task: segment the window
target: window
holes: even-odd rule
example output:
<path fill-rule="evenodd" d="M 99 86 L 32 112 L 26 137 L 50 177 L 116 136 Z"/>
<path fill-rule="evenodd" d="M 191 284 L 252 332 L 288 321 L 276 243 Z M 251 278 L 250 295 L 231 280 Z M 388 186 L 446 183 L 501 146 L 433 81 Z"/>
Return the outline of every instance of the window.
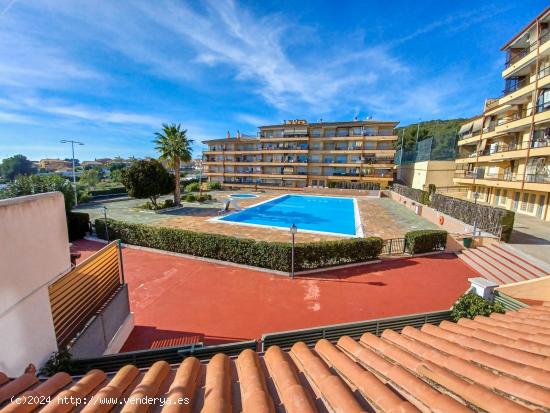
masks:
<path fill-rule="evenodd" d="M 527 208 L 527 212 L 529 213 L 533 213 L 536 201 L 536 195 L 534 194 L 530 194 L 529 196 L 529 200 Z"/>
<path fill-rule="evenodd" d="M 507 190 L 503 190 L 502 192 L 502 196 L 501 196 L 499 204 L 502 205 L 506 205 L 507 199 Z"/>
<path fill-rule="evenodd" d="M 336 132 L 336 130 L 334 129 L 325 129 L 324 132 L 324 136 L 327 137 L 334 137 Z"/>
<path fill-rule="evenodd" d="M 375 136 L 376 134 L 376 129 L 371 127 L 368 127 L 364 129 L 364 135 L 367 136 Z"/>
<path fill-rule="evenodd" d="M 501 189 L 496 189 L 495 198 L 495 204 L 498 205 L 499 205 L 500 201 Z"/>
<path fill-rule="evenodd" d="M 525 193 L 524 192 L 522 199 L 522 201 L 520 207 L 520 211 L 526 212 L 525 211 L 527 210 L 527 206 L 529 197 L 529 194 Z"/>
<path fill-rule="evenodd" d="M 353 135 L 361 135 L 362 133 L 362 128 L 360 127 L 353 127 L 352 130 Z"/>
<path fill-rule="evenodd" d="M 349 128 L 338 128 L 337 131 L 337 135 L 341 137 L 349 136 Z"/>
<path fill-rule="evenodd" d="M 312 137 L 320 137 L 321 135 L 321 128 L 315 128 L 311 130 L 311 133 Z"/>

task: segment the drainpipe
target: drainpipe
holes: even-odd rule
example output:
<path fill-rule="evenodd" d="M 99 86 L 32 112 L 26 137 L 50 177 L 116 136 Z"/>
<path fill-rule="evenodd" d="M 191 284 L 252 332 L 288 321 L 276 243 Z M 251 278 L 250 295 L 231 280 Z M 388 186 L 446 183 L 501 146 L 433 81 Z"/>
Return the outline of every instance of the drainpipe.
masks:
<path fill-rule="evenodd" d="M 527 167 L 529 159 L 532 140 L 534 132 L 534 126 L 536 110 L 536 105 L 539 89 L 539 74 L 540 52 L 540 21 L 537 17 L 537 26 L 536 30 L 537 34 L 537 45 L 536 66 L 535 71 L 536 75 L 535 84 L 535 88 L 533 92 L 532 104 L 531 125 L 526 156 L 521 186 L 521 190 L 524 191 L 525 180 L 527 172 Z"/>

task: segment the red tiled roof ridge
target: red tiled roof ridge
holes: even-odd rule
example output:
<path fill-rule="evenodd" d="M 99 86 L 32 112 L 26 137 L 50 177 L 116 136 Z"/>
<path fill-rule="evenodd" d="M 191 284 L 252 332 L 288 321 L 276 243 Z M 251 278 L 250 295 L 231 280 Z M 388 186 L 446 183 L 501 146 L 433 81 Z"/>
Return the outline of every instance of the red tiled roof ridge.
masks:
<path fill-rule="evenodd" d="M 380 337 L 365 332 L 358 341 L 345 335 L 334 344 L 325 339 L 319 340 L 313 348 L 299 341 L 287 352 L 274 345 L 261 355 L 251 350 L 244 350 L 235 359 L 218 353 L 205 364 L 193 357 L 189 357 L 174 367 L 160 360 L 144 371 L 132 365 L 123 366 L 110 378 L 101 370 L 92 370 L 78 379 L 61 372 L 41 382 L 31 370 L 12 380 L 0 371 L 0 413 L 37 411 L 36 405 L 9 403 L 13 396 L 52 396 L 49 405 L 41 406 L 40 413 L 99 412 L 120 411 L 126 413 L 148 411 L 151 406 L 131 403 L 119 405 L 120 398 L 142 399 L 162 397 L 170 401 L 150 411 L 166 413 L 211 413 L 238 411 L 245 413 L 273 413 L 277 411 L 292 413 L 311 413 L 326 411 L 358 413 L 367 411 L 401 413 L 427 411 L 444 413 L 478 411 L 516 413 L 550 411 L 550 305 L 546 304 L 506 313 L 460 320 L 456 323 L 443 321 L 439 326 L 426 324 L 420 328 L 406 327 L 400 332 L 385 330 Z M 78 406 L 58 400 L 71 397 L 92 399 L 86 406 Z M 95 403 L 99 398 L 112 400 L 111 404 Z M 187 399 L 187 404 L 177 403 Z"/>

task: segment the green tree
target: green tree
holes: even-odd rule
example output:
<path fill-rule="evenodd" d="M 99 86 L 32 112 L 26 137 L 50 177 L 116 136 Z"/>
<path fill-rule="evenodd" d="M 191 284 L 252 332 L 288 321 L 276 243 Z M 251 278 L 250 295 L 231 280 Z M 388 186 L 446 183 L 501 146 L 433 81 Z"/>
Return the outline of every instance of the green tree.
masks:
<path fill-rule="evenodd" d="M 37 169 L 30 160 L 28 160 L 24 155 L 18 154 L 9 158 L 3 159 L 0 165 L 0 175 L 6 179 L 11 181 L 20 175 L 29 175 L 37 173 Z"/>
<path fill-rule="evenodd" d="M 122 182 L 123 176 L 125 169 L 115 169 L 110 172 L 110 177 L 111 181 L 116 182 Z"/>
<path fill-rule="evenodd" d="M 126 188 L 129 195 L 136 198 L 149 198 L 152 204 L 157 207 L 157 200 L 160 195 L 167 194 L 174 190 L 174 176 L 167 172 L 160 162 L 156 160 L 142 160 L 133 163 L 131 167 L 124 171 L 122 179 L 122 183 Z"/>
<path fill-rule="evenodd" d="M 80 177 L 80 182 L 89 186 L 90 187 L 94 187 L 99 183 L 100 179 L 100 174 L 98 170 L 96 169 L 91 169 L 83 171 Z"/>
<path fill-rule="evenodd" d="M 1 198 L 9 198 L 47 192 L 59 191 L 64 194 L 66 212 L 69 213 L 74 205 L 74 190 L 69 180 L 57 175 L 40 176 L 36 175 L 24 176 L 26 175 L 19 175 L 1 194 Z"/>
<path fill-rule="evenodd" d="M 156 132 L 154 142 L 156 146 L 155 148 L 160 154 L 159 159 L 167 162 L 168 166 L 173 169 L 176 176 L 179 176 L 181 162 L 190 162 L 192 158 L 192 151 L 191 146 L 193 141 L 187 138 L 187 129 L 182 130 L 180 124 L 162 124 L 162 132 Z M 175 179 L 174 202 L 175 205 L 180 205 L 181 201 L 180 179 Z"/>

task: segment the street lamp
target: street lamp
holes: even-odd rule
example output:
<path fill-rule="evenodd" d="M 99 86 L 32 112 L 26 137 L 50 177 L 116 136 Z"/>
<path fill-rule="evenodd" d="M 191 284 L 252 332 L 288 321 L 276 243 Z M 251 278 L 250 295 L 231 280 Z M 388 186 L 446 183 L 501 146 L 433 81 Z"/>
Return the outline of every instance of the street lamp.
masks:
<path fill-rule="evenodd" d="M 106 241 L 109 242 L 108 221 L 107 223 L 107 208 L 104 204 L 103 208 L 104 210 L 104 217 L 105 235 Z"/>
<path fill-rule="evenodd" d="M 72 151 L 72 168 L 73 182 L 75 198 L 75 206 L 79 205 L 78 204 L 77 190 L 76 181 L 75 162 L 74 145 L 76 144 L 82 146 L 85 144 L 83 143 L 78 141 L 70 140 L 62 140 L 59 142 L 64 143 L 71 143 Z"/>
<path fill-rule="evenodd" d="M 419 135 L 419 131 L 421 120 L 421 118 L 418 119 L 417 127 L 416 138 L 415 145 L 415 149 L 417 148 Z"/>
<path fill-rule="evenodd" d="M 293 223 L 290 228 L 290 232 L 292 236 L 292 243 L 291 262 L 291 279 L 295 278 L 294 277 L 294 271 L 295 251 L 295 234 L 296 234 L 298 230 L 297 226 Z"/>

